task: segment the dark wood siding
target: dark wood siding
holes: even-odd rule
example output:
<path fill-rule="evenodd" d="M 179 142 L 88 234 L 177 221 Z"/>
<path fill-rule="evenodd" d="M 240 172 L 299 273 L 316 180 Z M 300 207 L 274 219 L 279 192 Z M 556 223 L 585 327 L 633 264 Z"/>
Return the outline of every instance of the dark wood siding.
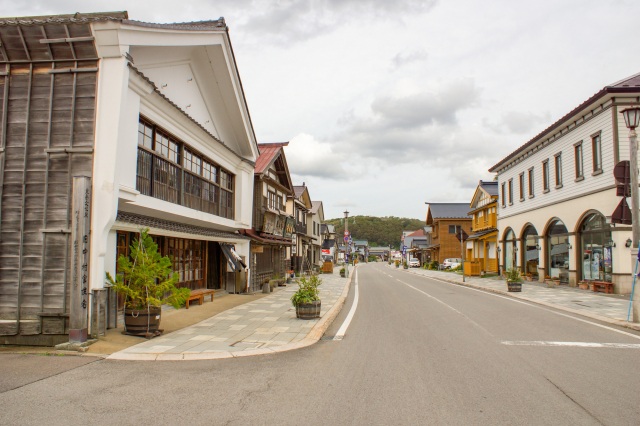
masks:
<path fill-rule="evenodd" d="M 92 176 L 97 72 L 97 56 L 92 41 L 52 44 L 39 42 L 43 38 L 67 38 L 91 36 L 89 25 L 48 24 L 21 27 L 9 26 L 0 28 L 0 45 L 4 49 L 0 65 L 0 91 L 0 335 L 65 334 L 68 330 L 67 318 L 69 302 L 69 237 L 72 179 L 74 175 Z"/>

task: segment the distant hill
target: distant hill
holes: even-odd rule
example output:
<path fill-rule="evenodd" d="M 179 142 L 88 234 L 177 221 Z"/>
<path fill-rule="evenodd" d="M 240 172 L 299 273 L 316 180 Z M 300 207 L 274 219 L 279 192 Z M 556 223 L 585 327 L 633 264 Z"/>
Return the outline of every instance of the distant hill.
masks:
<path fill-rule="evenodd" d="M 391 244 L 392 248 L 399 249 L 400 245 L 400 240 L 403 231 L 413 231 L 421 229 L 425 226 L 424 220 L 407 218 L 387 217 L 353 216 L 355 217 L 349 217 L 349 223 L 348 227 L 354 240 L 367 240 L 370 246 L 388 246 Z M 325 223 L 331 224 L 335 226 L 337 235 L 341 238 L 344 232 L 344 218 L 333 219 L 325 220 Z"/>

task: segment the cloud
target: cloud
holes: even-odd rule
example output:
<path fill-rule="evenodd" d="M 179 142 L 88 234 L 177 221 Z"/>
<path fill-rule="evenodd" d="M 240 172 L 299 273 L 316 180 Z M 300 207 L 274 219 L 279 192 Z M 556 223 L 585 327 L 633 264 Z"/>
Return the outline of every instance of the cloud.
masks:
<path fill-rule="evenodd" d="M 407 13 L 416 14 L 427 12 L 436 4 L 438 0 L 402 0 L 391 2 L 385 0 L 253 0 L 243 9 L 248 18 L 242 26 L 243 31 L 248 29 L 261 35 L 263 42 L 265 37 L 274 42 L 283 44 L 300 42 L 323 35 L 352 21 L 366 19 L 379 20 L 382 25 L 389 21 L 398 21 L 402 22 Z M 243 6 L 248 2 L 244 1 Z"/>
<path fill-rule="evenodd" d="M 551 123 L 551 118 L 549 113 L 535 114 L 529 112 L 509 111 L 503 114 L 499 122 L 493 123 L 487 119 L 484 120 L 484 124 L 489 128 L 498 133 L 507 133 L 522 135 L 537 133 L 543 130 L 543 127 Z"/>
<path fill-rule="evenodd" d="M 424 50 L 421 49 L 406 53 L 401 52 L 395 55 L 392 59 L 392 64 L 394 69 L 400 68 L 406 65 L 417 62 L 422 62 L 426 61 L 428 57 L 428 53 Z"/>
<path fill-rule="evenodd" d="M 341 179 L 349 175 L 348 170 L 343 167 L 344 156 L 339 153 L 334 151 L 332 145 L 316 140 L 313 136 L 306 134 L 299 134 L 292 139 L 285 151 L 291 174 L 301 178 L 312 177 L 330 179 Z"/>

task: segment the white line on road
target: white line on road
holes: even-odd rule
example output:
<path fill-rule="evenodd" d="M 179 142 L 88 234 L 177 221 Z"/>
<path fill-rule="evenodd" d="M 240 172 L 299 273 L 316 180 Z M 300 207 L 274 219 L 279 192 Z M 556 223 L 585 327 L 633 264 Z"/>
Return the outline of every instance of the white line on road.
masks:
<path fill-rule="evenodd" d="M 543 307 L 534 303 L 531 303 L 513 298 L 470 287 L 462 285 L 458 286 L 464 289 L 483 293 L 487 295 L 504 299 L 516 303 L 522 304 L 549 312 L 556 315 L 561 316 L 598 327 L 640 340 L 640 336 L 600 324 L 570 315 L 555 311 L 551 309 Z M 422 276 L 425 278 L 452 285 L 450 282 L 432 277 Z"/>
<path fill-rule="evenodd" d="M 355 314 L 357 307 L 359 297 L 358 280 L 358 274 L 356 269 L 354 278 L 355 286 L 355 294 L 352 306 L 345 320 L 339 329 L 337 333 L 334 338 L 334 340 L 342 340 Z"/>
<path fill-rule="evenodd" d="M 640 349 L 640 344 L 611 343 L 574 342 L 534 341 L 503 341 L 501 344 L 513 346 L 544 346 L 567 347 L 601 348 L 636 349 Z"/>

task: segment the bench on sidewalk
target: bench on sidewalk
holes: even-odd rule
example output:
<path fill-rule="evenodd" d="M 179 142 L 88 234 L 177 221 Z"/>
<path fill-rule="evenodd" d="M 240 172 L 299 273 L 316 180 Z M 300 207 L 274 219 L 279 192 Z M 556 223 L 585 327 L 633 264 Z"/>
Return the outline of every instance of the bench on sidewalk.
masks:
<path fill-rule="evenodd" d="M 590 284 L 592 284 L 593 292 L 603 292 L 607 294 L 613 294 L 613 283 L 601 281 L 594 281 Z"/>
<path fill-rule="evenodd" d="M 211 297 L 211 301 L 213 301 L 215 290 L 211 289 L 206 289 L 202 288 L 202 289 L 191 290 L 190 296 L 189 297 L 186 302 L 186 309 L 190 308 L 189 307 L 190 301 L 197 300 L 199 301 L 199 305 L 202 305 L 204 301 L 204 296 L 206 295 L 210 295 Z"/>

